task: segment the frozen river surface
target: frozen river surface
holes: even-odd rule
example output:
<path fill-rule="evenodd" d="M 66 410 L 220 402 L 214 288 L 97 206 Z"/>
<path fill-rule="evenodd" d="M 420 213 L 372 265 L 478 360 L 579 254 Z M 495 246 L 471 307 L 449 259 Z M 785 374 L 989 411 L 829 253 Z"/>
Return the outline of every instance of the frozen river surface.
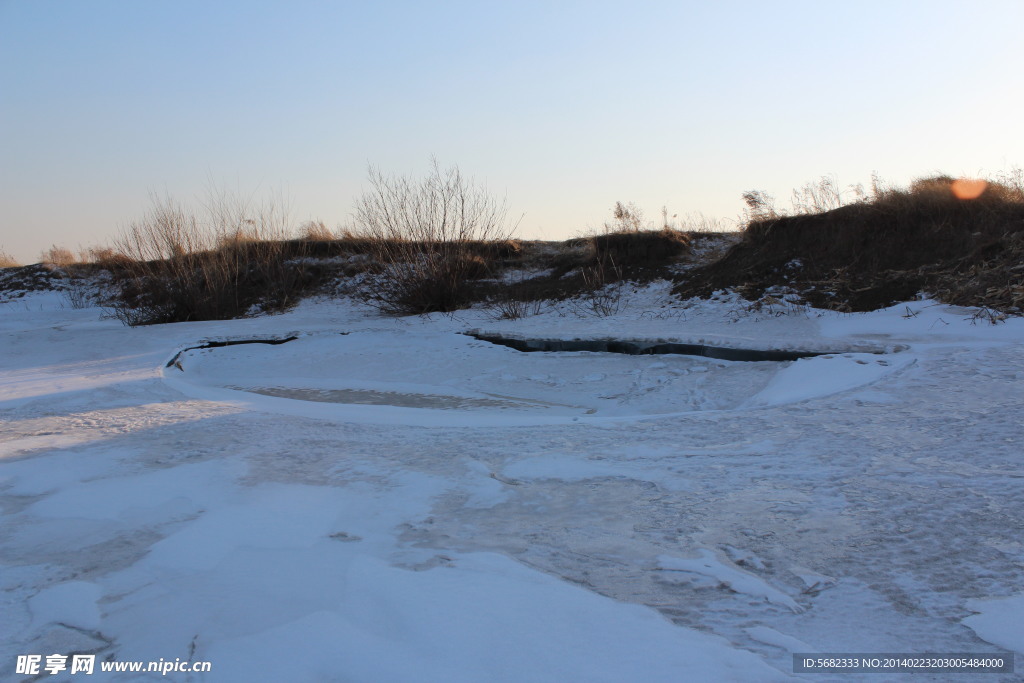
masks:
<path fill-rule="evenodd" d="M 1024 564 L 1024 324 L 972 324 L 969 312 L 921 301 L 862 316 L 803 313 L 761 319 L 734 302 L 702 303 L 676 315 L 649 315 L 651 290 L 610 318 L 577 319 L 556 311 L 519 321 L 490 321 L 482 311 L 446 317 L 387 320 L 349 303 L 306 303 L 287 315 L 128 329 L 92 310 L 69 310 L 48 293 L 0 306 L 0 611 L 0 678 L 13 677 L 18 654 L 95 653 L 98 659 L 210 661 L 211 673 L 168 675 L 171 680 L 551 680 L 784 680 L 792 676 L 792 652 L 1022 652 Z M 459 334 L 473 328 L 528 338 L 621 338 L 826 352 L 798 361 L 745 363 L 678 355 L 636 356 L 602 353 L 524 353 Z M 208 340 L 287 338 L 295 341 L 186 350 Z M 109 674 L 110 680 L 140 680 L 138 674 Z M 1020 680 L 1010 673 L 982 680 Z"/>

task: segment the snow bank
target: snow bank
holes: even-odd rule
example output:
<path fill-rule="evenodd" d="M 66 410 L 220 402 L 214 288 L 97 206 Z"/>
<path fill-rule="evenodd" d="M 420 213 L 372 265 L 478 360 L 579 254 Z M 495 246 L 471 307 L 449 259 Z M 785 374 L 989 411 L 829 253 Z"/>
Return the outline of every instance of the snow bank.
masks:
<path fill-rule="evenodd" d="M 995 645 L 1024 654 L 1024 593 L 1012 597 L 993 599 L 976 599 L 967 602 L 966 608 L 978 613 L 961 621 L 984 640 Z"/>

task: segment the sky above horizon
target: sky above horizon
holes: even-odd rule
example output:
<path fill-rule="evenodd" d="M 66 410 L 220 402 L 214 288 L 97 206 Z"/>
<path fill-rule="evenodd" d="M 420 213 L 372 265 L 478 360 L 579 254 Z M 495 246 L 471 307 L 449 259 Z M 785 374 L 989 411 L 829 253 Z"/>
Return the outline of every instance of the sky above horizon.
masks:
<path fill-rule="evenodd" d="M 602 226 L 616 201 L 635 202 L 655 222 L 661 211 L 733 219 L 743 211 L 741 193 L 755 188 L 772 194 L 786 207 L 791 190 L 826 174 L 843 184 L 868 183 L 873 172 L 896 184 L 939 172 L 960 176 L 994 175 L 1024 163 L 1019 113 L 1024 110 L 1024 4 L 1018 0 L 849 2 L 437 2 L 172 2 L 0 0 L 0 250 L 31 263 L 51 244 L 76 248 L 107 243 L 149 207 L 152 192 L 196 203 L 211 185 L 249 195 L 283 195 L 296 223 L 318 218 L 331 227 L 350 223 L 355 198 L 366 189 L 369 164 L 387 173 L 424 176 L 433 156 L 505 197 L 523 238 L 562 239 Z"/>

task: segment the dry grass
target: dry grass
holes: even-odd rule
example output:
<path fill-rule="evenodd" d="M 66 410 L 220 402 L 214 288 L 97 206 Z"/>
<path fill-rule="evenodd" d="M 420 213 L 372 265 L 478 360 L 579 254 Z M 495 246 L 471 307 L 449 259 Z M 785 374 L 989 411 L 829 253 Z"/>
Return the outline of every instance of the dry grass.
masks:
<path fill-rule="evenodd" d="M 560 243 L 524 242 L 520 253 L 504 265 L 516 272 L 541 271 L 532 277 L 516 277 L 498 282 L 482 283 L 478 291 L 478 299 L 487 301 L 498 319 L 513 319 L 534 315 L 543 310 L 543 302 L 551 300 L 565 300 L 570 302 L 572 310 L 583 316 L 608 316 L 620 311 L 623 289 L 627 282 L 645 282 L 669 275 L 667 267 L 688 253 L 691 235 L 674 231 L 654 230 L 641 230 L 636 232 L 601 234 Z"/>
<path fill-rule="evenodd" d="M 613 222 L 606 222 L 604 228 L 605 233 L 621 233 L 638 232 L 645 229 L 646 225 L 643 211 L 635 204 L 631 202 L 627 203 L 617 202 L 612 210 Z"/>
<path fill-rule="evenodd" d="M 84 250 L 77 265 L 71 251 L 53 246 L 43 257 L 62 277 L 108 269 L 118 292 L 113 308 L 119 318 L 130 325 L 238 317 L 255 310 L 280 310 L 339 275 L 384 313 L 404 315 L 454 311 L 477 302 L 489 302 L 497 317 L 515 318 L 536 314 L 547 299 L 573 299 L 586 315 L 608 315 L 618 310 L 620 284 L 674 276 L 679 296 L 705 295 L 731 287 L 761 305 L 775 301 L 776 288 L 797 293 L 804 303 L 841 310 L 867 310 L 912 298 L 922 290 L 951 303 L 982 306 L 998 315 L 1024 311 L 1024 174 L 1018 171 L 985 181 L 967 182 L 946 176 L 922 178 L 903 190 L 874 179 L 868 192 L 858 186 L 844 188 L 830 176 L 794 190 L 791 213 L 778 209 L 772 197 L 757 191 L 745 193 L 748 223 L 735 245 L 721 257 L 706 245 L 731 243 L 722 236 L 722 224 L 699 215 L 681 218 L 662 208 L 660 226 L 646 221 L 636 205 L 617 202 L 602 232 L 558 243 L 512 240 L 506 206 L 454 168 L 443 170 L 436 165 L 423 180 L 389 176 L 370 169 L 371 190 L 357 201 L 355 226 L 334 233 L 318 220 L 302 225 L 295 239 L 285 211 L 273 203 L 255 204 L 216 192 L 199 211 L 158 197 L 147 214 L 128 226 L 113 247 Z"/>
<path fill-rule="evenodd" d="M 722 232 L 722 223 L 698 214 L 669 216 L 667 209 L 662 208 L 662 227 L 654 228 L 644 219 L 642 211 L 633 203 L 617 202 L 612 210 L 612 220 L 604 224 L 602 231 L 563 242 L 524 242 L 519 252 L 501 265 L 519 272 L 542 272 L 532 277 L 487 284 L 477 289 L 477 299 L 489 302 L 499 318 L 517 318 L 537 310 L 536 302 L 547 300 L 573 300 L 576 311 L 585 315 L 610 315 L 619 308 L 621 285 L 628 281 L 641 283 L 672 276 L 671 267 L 692 257 L 694 240 L 713 239 Z"/>
<path fill-rule="evenodd" d="M 665 274 L 665 267 L 680 260 L 689 251 L 691 239 L 688 233 L 674 226 L 668 217 L 667 209 L 662 209 L 663 225 L 660 229 L 649 229 L 643 218 L 643 212 L 634 204 L 617 202 L 612 211 L 614 221 L 605 223 L 603 232 L 568 241 L 562 253 L 555 261 L 556 276 L 560 277 L 577 270 L 584 289 L 599 287 L 626 279 L 649 280 Z"/>
<path fill-rule="evenodd" d="M 0 249 L 0 268 L 12 268 L 21 266 L 22 264 L 17 261 L 14 257 L 2 249 Z"/>
<path fill-rule="evenodd" d="M 74 253 L 69 249 L 55 245 L 42 252 L 40 256 L 40 262 L 45 266 L 52 269 L 64 269 L 69 267 L 78 262 Z"/>
<path fill-rule="evenodd" d="M 542 300 L 528 300 L 498 296 L 490 300 L 491 310 L 495 320 L 516 320 L 540 314 L 544 309 L 546 303 Z"/>
<path fill-rule="evenodd" d="M 694 235 L 715 234 L 735 232 L 736 227 L 734 221 L 729 221 L 719 218 L 708 216 L 700 212 L 693 212 L 682 215 L 675 214 L 670 217 L 667 208 L 663 208 L 663 227 L 688 234 L 692 239 Z"/>
<path fill-rule="evenodd" d="M 692 271 L 676 291 L 683 296 L 706 295 L 717 289 L 733 287 L 751 299 L 758 299 L 769 286 L 788 286 L 814 305 L 844 310 L 870 310 L 914 297 L 920 290 L 935 293 L 952 302 L 978 304 L 982 286 L 991 303 L 1009 309 L 1023 304 L 1013 290 L 1021 285 L 1020 256 L 1020 236 L 1024 228 L 1024 188 L 1019 184 L 994 181 L 966 183 L 944 175 L 919 179 L 907 189 L 887 187 L 876 181 L 871 192 L 850 203 L 815 213 L 813 205 L 833 206 L 838 196 L 813 195 L 797 215 L 782 216 L 759 198 L 750 206 L 755 217 L 747 227 L 740 242 L 718 262 Z M 966 189 L 979 194 L 964 199 Z"/>
<path fill-rule="evenodd" d="M 648 230 L 628 232 L 612 232 L 590 237 L 595 262 L 607 268 L 619 268 L 626 274 L 641 269 L 657 268 L 678 261 L 688 250 L 691 238 L 685 233 L 677 230 L 663 228 L 659 230 Z"/>
<path fill-rule="evenodd" d="M 307 241 L 318 242 L 328 242 L 336 239 L 335 234 L 321 221 L 317 220 L 315 221 L 311 220 L 302 225 L 299 230 L 300 239 Z"/>
<path fill-rule="evenodd" d="M 299 258 L 302 247 L 286 240 L 290 231 L 286 213 L 273 203 L 259 205 L 224 194 L 213 194 L 201 213 L 168 199 L 154 198 L 152 208 L 145 216 L 129 224 L 115 244 L 108 262 L 120 292 L 113 307 L 118 318 L 130 325 L 233 318 L 243 315 L 255 307 L 261 310 L 279 310 L 294 304 L 310 285 L 310 275 Z"/>
<path fill-rule="evenodd" d="M 80 262 L 92 265 L 105 270 L 112 271 L 128 264 L 130 258 L 111 247 L 90 247 L 80 252 Z"/>

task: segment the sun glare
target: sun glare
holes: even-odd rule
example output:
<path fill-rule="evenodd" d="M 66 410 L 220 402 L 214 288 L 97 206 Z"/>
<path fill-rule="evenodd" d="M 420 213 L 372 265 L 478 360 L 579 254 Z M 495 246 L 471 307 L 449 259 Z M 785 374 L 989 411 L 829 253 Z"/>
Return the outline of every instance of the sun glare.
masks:
<path fill-rule="evenodd" d="M 953 182 L 951 186 L 951 190 L 957 198 L 966 200 L 971 199 L 976 199 L 984 192 L 988 185 L 987 181 L 979 179 L 971 179 L 961 178 Z"/>

